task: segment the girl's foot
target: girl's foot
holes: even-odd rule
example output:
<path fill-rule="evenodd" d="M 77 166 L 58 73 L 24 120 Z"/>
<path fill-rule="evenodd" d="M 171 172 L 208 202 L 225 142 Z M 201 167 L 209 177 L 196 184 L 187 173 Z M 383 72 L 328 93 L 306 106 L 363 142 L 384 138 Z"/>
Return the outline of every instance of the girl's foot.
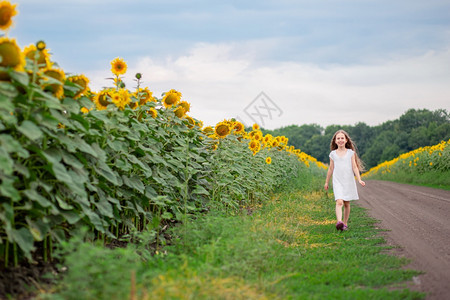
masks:
<path fill-rule="evenodd" d="M 344 225 L 343 230 L 344 231 L 348 230 L 348 226 L 346 225 Z"/>
<path fill-rule="evenodd" d="M 342 221 L 338 221 L 336 225 L 336 229 L 339 230 L 341 230 L 342 231 L 345 225 L 344 224 Z"/>

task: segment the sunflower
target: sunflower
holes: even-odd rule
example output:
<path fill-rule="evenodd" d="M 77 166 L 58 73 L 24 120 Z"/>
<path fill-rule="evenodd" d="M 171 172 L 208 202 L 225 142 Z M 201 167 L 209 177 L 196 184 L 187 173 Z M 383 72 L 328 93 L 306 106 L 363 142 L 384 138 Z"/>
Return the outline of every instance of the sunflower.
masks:
<path fill-rule="evenodd" d="M 203 131 L 204 134 L 209 136 L 210 135 L 214 134 L 214 131 L 212 127 L 210 126 L 208 126 L 204 128 Z"/>
<path fill-rule="evenodd" d="M 146 86 L 144 89 L 140 88 L 136 91 L 135 96 L 138 100 L 139 101 L 139 105 L 145 105 L 147 102 L 152 101 L 154 102 L 156 100 L 153 98 L 153 94 Z"/>
<path fill-rule="evenodd" d="M 119 91 L 115 91 L 111 93 L 112 102 L 121 110 L 124 110 L 125 106 L 130 104 L 131 100 L 128 90 L 124 89 L 119 89 Z"/>
<path fill-rule="evenodd" d="M 260 129 L 260 126 L 256 123 L 254 123 L 252 127 L 253 131 L 254 129 L 255 131 Z"/>
<path fill-rule="evenodd" d="M 79 110 L 84 114 L 86 114 L 90 112 L 88 111 L 92 110 L 85 107 L 83 107 Z"/>
<path fill-rule="evenodd" d="M 260 131 L 256 131 L 253 137 L 255 140 L 260 141 L 262 140 L 262 132 Z"/>
<path fill-rule="evenodd" d="M 12 68 L 17 71 L 23 71 L 25 64 L 25 58 L 22 52 L 14 39 L 10 39 L 5 37 L 0 37 L 0 67 L 8 67 Z M 9 79 L 9 75 L 5 72 L 0 72 L 0 79 L 2 80 Z"/>
<path fill-rule="evenodd" d="M 185 114 L 186 112 L 184 108 L 182 106 L 178 106 L 174 111 L 174 113 L 178 118 L 182 118 Z"/>
<path fill-rule="evenodd" d="M 158 114 L 156 109 L 155 108 L 151 108 L 146 112 L 154 118 L 156 118 Z"/>
<path fill-rule="evenodd" d="M 112 91 L 111 89 L 105 89 L 101 91 L 94 96 L 94 103 L 95 103 L 98 110 L 102 110 L 106 109 L 108 105 L 112 103 L 111 100 L 111 95 L 110 95 Z"/>
<path fill-rule="evenodd" d="M 241 133 L 243 132 L 245 128 L 243 124 L 241 122 L 237 121 L 236 120 L 233 124 L 233 130 L 237 133 Z"/>
<path fill-rule="evenodd" d="M 185 119 L 188 121 L 188 125 L 187 123 L 188 128 L 192 129 L 193 128 L 194 128 L 196 123 L 195 120 L 191 117 L 187 115 L 185 115 L 184 118 Z"/>
<path fill-rule="evenodd" d="M 112 73 L 118 76 L 126 73 L 127 69 L 127 65 L 123 59 L 119 57 L 118 57 L 111 61 L 111 69 Z"/>
<path fill-rule="evenodd" d="M 203 126 L 203 121 L 199 120 L 197 120 L 196 125 L 200 128 L 204 127 Z"/>
<path fill-rule="evenodd" d="M 182 95 L 181 93 L 173 89 L 172 88 L 169 92 L 165 93 L 165 94 L 162 100 L 163 105 L 167 108 L 177 104 L 180 100 Z"/>
<path fill-rule="evenodd" d="M 251 140 L 248 145 L 249 149 L 253 151 L 257 148 L 258 141 L 254 140 Z"/>
<path fill-rule="evenodd" d="M 0 4 L 0 29 L 5 31 L 9 29 L 12 24 L 12 17 L 18 14 L 16 8 L 17 4 L 12 5 L 9 1 L 1 1 Z"/>
<path fill-rule="evenodd" d="M 52 92 L 55 97 L 59 99 L 61 99 L 64 95 L 63 82 L 64 84 L 65 78 L 65 74 L 63 70 L 62 69 L 54 68 L 47 68 L 43 70 L 43 74 L 44 78 L 46 77 L 50 77 L 60 82 L 61 83 L 51 83 L 49 84 L 44 82 L 42 86 L 45 92 L 46 91 Z"/>
<path fill-rule="evenodd" d="M 37 62 L 38 66 L 40 69 L 47 68 L 51 68 L 52 64 L 50 60 L 49 48 L 42 49 L 44 50 L 39 51 L 34 44 L 28 45 L 30 46 L 25 47 L 23 52 L 26 57 L 31 60 L 35 62 Z"/>
<path fill-rule="evenodd" d="M 267 164 L 271 164 L 272 160 L 271 157 L 267 157 L 265 161 L 266 161 Z"/>
<path fill-rule="evenodd" d="M 188 113 L 190 110 L 190 104 L 186 101 L 182 101 L 177 104 L 184 108 L 185 113 Z"/>
<path fill-rule="evenodd" d="M 230 132 L 230 128 L 228 124 L 225 122 L 223 121 L 219 123 L 215 126 L 215 133 L 219 138 L 223 138 L 229 134 Z"/>
<path fill-rule="evenodd" d="M 82 75 L 76 75 L 68 77 L 68 81 L 69 81 L 79 86 L 80 88 L 76 93 L 74 96 L 74 100 L 82 96 L 81 95 L 85 94 L 88 90 L 89 79 L 84 75 L 80 74 Z"/>

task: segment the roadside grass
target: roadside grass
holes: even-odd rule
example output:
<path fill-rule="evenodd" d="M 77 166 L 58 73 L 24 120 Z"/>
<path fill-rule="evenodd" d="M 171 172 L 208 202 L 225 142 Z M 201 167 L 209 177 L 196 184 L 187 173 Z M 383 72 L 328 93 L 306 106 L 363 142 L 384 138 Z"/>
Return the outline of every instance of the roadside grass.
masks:
<path fill-rule="evenodd" d="M 232 216 L 214 212 L 172 229 L 173 243 L 153 255 L 145 250 L 145 236 L 141 244 L 131 245 L 125 249 L 107 249 L 100 246 L 80 242 L 71 244 L 66 252 L 66 265 L 68 270 L 61 283 L 52 290 L 40 295 L 40 299 L 80 299 L 80 292 L 83 299 L 333 299 L 423 299 L 423 294 L 406 289 L 406 283 L 420 272 L 402 269 L 408 261 L 386 253 L 383 239 L 374 225 L 376 221 L 368 217 L 365 210 L 353 204 L 348 232 L 337 232 L 334 226 L 334 202 L 331 197 L 316 189 L 315 179 L 304 180 L 302 189 L 289 188 L 275 196 L 261 207 L 244 209 L 241 214 Z"/>
<path fill-rule="evenodd" d="M 370 177 L 370 179 L 390 181 L 409 184 L 425 186 L 446 190 L 450 190 L 450 172 L 432 172 L 432 171 L 424 173 L 410 172 L 403 171 L 399 171 L 394 174 L 388 173 L 380 175 L 378 174 Z"/>

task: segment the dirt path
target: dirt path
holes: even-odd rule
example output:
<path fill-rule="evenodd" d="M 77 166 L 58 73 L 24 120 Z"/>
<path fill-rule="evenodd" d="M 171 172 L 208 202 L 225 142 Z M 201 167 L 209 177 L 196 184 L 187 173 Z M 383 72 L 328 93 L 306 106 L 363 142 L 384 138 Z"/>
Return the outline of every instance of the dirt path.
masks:
<path fill-rule="evenodd" d="M 380 227 L 389 230 L 385 236 L 388 244 L 401 246 L 395 253 L 413 260 L 407 267 L 426 273 L 414 278 L 414 289 L 428 293 L 426 299 L 450 299 L 450 191 L 383 181 L 368 181 L 365 188 L 358 187 L 360 199 L 357 204 L 368 209 L 369 215 L 376 219 L 380 220 Z"/>

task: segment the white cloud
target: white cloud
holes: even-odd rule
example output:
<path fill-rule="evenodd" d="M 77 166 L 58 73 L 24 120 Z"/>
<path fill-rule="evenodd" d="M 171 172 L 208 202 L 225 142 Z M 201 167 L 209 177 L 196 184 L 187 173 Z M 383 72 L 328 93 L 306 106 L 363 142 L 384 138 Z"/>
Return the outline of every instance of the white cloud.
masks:
<path fill-rule="evenodd" d="M 144 82 L 158 97 L 163 92 L 173 88 L 183 92 L 183 98 L 191 103 L 192 115 L 210 126 L 223 119 L 238 116 L 250 125 L 253 121 L 245 115 L 244 108 L 251 103 L 260 92 L 264 91 L 283 111 L 282 117 L 265 118 L 264 128 L 274 128 L 294 124 L 317 123 L 324 126 L 331 124 L 352 124 L 363 122 L 373 125 L 398 117 L 409 108 L 450 109 L 450 71 L 447 67 L 450 63 L 450 51 L 431 51 L 415 57 L 399 57 L 366 65 L 335 65 L 319 66 L 312 64 L 297 62 L 260 61 L 257 50 L 272 47 L 272 41 L 252 41 L 245 44 L 235 43 L 223 43 L 215 44 L 199 43 L 183 55 L 176 57 L 167 56 L 164 60 L 157 61 L 145 56 L 135 65 L 129 66 L 126 82 L 130 89 L 136 85 L 130 78 L 137 72 L 143 73 Z M 94 90 L 109 84 L 104 78 L 110 76 L 108 71 L 88 72 Z"/>

